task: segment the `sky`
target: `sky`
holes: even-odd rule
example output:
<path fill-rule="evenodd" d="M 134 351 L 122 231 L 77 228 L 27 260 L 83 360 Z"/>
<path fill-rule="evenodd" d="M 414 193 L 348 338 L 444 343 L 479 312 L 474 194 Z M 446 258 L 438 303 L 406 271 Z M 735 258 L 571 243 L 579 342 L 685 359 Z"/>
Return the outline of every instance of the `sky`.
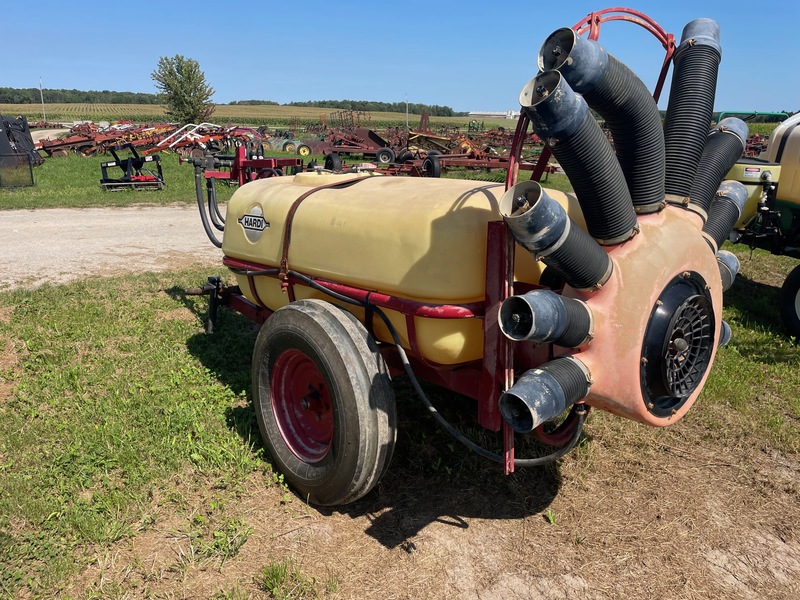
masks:
<path fill-rule="evenodd" d="M 499 3 L 473 0 L 406 0 L 315 2 L 263 1 L 211 2 L 204 0 L 140 2 L 39 0 L 32 2 L 5 0 L 2 15 L 4 56 L 0 70 L 0 87 L 26 88 L 42 86 L 46 89 L 106 90 L 156 93 L 151 74 L 161 57 L 179 54 L 197 60 L 215 94 L 211 100 L 219 104 L 248 99 L 270 100 L 283 104 L 295 101 L 348 99 L 450 106 L 458 112 L 519 110 L 519 92 L 537 72 L 536 57 L 540 47 L 551 32 L 581 22 L 588 14 L 617 4 L 580 1 Z M 626 5 L 647 15 L 679 41 L 685 24 L 702 16 L 720 23 L 722 52 L 715 105 L 716 111 L 800 111 L 800 35 L 797 31 L 800 3 L 796 0 L 751 1 L 746 3 L 732 0 L 672 0 L 664 2 L 630 0 Z M 652 89 L 663 61 L 664 50 L 654 36 L 634 24 L 611 21 L 602 25 L 599 41 L 607 51 L 626 64 Z M 666 108 L 671 70 L 658 107 Z"/>

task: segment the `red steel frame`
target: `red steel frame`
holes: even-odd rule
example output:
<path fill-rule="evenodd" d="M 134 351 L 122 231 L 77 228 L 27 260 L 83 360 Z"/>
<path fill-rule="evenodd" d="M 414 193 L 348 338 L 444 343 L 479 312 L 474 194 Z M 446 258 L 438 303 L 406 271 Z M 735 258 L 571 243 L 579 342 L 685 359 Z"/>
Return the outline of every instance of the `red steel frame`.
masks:
<path fill-rule="evenodd" d="M 498 324 L 499 307 L 503 300 L 514 294 L 514 241 L 504 221 L 488 222 L 485 299 L 483 303 L 456 305 L 423 303 L 316 278 L 315 283 L 329 290 L 379 307 L 391 309 L 405 314 L 411 348 L 409 359 L 416 374 L 424 379 L 476 400 L 479 425 L 493 431 L 503 429 L 504 463 L 506 475 L 514 471 L 514 432 L 500 417 L 498 402 L 501 393 L 514 384 L 514 367 L 532 368 L 550 359 L 550 345 L 535 345 L 527 349 L 516 348 L 502 333 Z M 434 365 L 423 359 L 416 350 L 415 317 L 442 318 L 483 318 L 484 344 L 482 360 L 453 368 Z M 620 20 L 636 23 L 651 32 L 663 45 L 667 52 L 653 96 L 658 100 L 675 47 L 673 35 L 667 33 L 651 19 L 638 11 L 626 8 L 610 8 L 591 13 L 572 28 L 580 34 L 588 33 L 589 39 L 597 40 L 602 22 Z M 516 184 L 521 150 L 530 121 L 523 113 L 519 118 L 511 149 L 505 190 Z M 226 296 L 224 303 L 257 322 L 263 323 L 272 312 L 267 307 L 254 304 L 238 294 Z M 555 445 L 563 445 L 572 434 L 575 420 L 569 420 L 552 436 L 536 430 L 538 438 Z M 253 263 L 225 257 L 222 263 L 232 269 L 257 272 L 271 269 L 277 272 L 276 266 Z M 389 368 L 395 374 L 403 371 L 399 355 L 392 345 L 387 345 L 383 354 Z M 545 146 L 531 177 L 539 181 L 545 169 L 550 153 Z M 294 297 L 292 286 L 305 284 L 300 278 L 288 276 L 289 299 Z M 251 290 L 255 290 L 253 276 L 248 276 Z M 368 313 L 367 326 L 371 328 L 371 319 Z"/>

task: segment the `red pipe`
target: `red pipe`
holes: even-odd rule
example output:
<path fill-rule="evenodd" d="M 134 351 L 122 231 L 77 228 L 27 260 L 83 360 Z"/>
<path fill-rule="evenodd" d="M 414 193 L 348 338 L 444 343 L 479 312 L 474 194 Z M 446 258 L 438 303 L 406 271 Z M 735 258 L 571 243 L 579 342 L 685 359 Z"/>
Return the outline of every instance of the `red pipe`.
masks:
<path fill-rule="evenodd" d="M 315 283 L 329 290 L 349 297 L 353 299 L 380 307 L 394 310 L 411 316 L 444 319 L 482 318 L 484 313 L 484 303 L 480 302 L 461 304 L 438 304 L 421 302 L 355 287 L 340 283 L 317 278 L 313 278 Z M 257 272 L 269 270 L 275 270 L 276 274 L 268 273 L 263 274 L 277 278 L 277 267 L 240 260 L 225 256 L 222 264 L 232 269 Z M 289 275 L 289 282 L 293 284 L 304 284 L 303 279 Z"/>

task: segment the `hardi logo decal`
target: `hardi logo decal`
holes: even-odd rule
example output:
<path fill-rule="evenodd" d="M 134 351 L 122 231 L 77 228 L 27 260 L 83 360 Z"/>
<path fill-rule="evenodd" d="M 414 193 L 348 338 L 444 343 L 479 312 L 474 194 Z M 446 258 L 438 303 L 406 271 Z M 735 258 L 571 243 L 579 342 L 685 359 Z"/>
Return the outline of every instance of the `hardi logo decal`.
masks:
<path fill-rule="evenodd" d="M 249 209 L 249 212 L 243 215 L 238 221 L 243 228 L 246 236 L 251 242 L 256 242 L 261 236 L 263 231 L 271 226 L 269 222 L 265 220 L 262 209 L 258 204 Z"/>
<path fill-rule="evenodd" d="M 262 231 L 269 226 L 265 220 L 262 215 L 257 215 L 247 214 L 242 217 L 239 221 L 245 229 L 257 231 Z"/>

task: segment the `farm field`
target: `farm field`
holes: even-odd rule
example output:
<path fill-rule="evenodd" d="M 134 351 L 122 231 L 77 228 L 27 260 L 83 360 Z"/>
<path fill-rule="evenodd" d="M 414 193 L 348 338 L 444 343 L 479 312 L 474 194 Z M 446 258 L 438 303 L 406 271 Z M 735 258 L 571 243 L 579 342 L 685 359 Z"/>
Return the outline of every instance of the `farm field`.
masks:
<path fill-rule="evenodd" d="M 185 224 L 167 221 L 164 210 L 194 202 L 193 170 L 169 154 L 164 164 L 167 192 L 101 192 L 98 182 L 100 158 L 53 158 L 36 170 L 36 189 L 0 190 L 0 208 L 47 220 L 48 208 L 74 208 L 58 219 L 52 239 L 20 235 L 8 258 L 46 242 L 77 259 L 89 241 L 81 238 L 88 210 L 119 207 L 152 214 L 154 235 L 113 251 L 124 258 L 112 269 L 85 259 L 68 283 L 0 290 L 0 598 L 333 598 L 673 598 L 794 599 L 800 590 L 800 345 L 783 331 L 776 306 L 777 290 L 796 260 L 728 244 L 742 262 L 742 272 L 726 295 L 724 317 L 732 327 L 733 341 L 719 351 L 707 385 L 688 417 L 670 428 L 652 429 L 593 410 L 578 448 L 554 465 L 504 476 L 498 466 L 466 451 L 428 418 L 404 376 L 392 382 L 398 401 L 399 440 L 393 461 L 377 488 L 357 503 L 338 509 L 318 509 L 289 491 L 264 452 L 251 403 L 250 363 L 257 330 L 248 319 L 223 310 L 217 334 L 205 335 L 206 300 L 185 293 L 216 273 L 231 281 L 216 257 L 168 254 L 174 267 L 160 272 L 137 266 L 136 254 L 160 254 L 170 230 Z M 430 385 L 425 387 L 435 403 L 469 438 L 496 449 L 500 439 L 476 427 L 471 402 Z M 519 453 L 530 455 L 541 450 L 530 441 L 518 442 Z M 110 218 L 108 229 L 125 225 Z M 0 225 L 10 214 L 0 209 Z"/>
<path fill-rule="evenodd" d="M 304 107 L 264 105 L 218 105 L 210 121 L 222 125 L 230 123 L 240 125 L 266 125 L 276 127 L 286 127 L 293 123 L 299 122 L 304 125 L 319 124 L 321 117 L 326 118 L 338 111 L 331 109 Z M 164 106 L 158 105 L 110 104 L 51 104 L 45 106 L 47 121 L 52 122 L 72 122 L 77 120 L 110 121 L 126 119 L 144 123 L 160 121 L 166 119 Z M 405 125 L 407 116 L 403 113 L 370 112 L 368 122 L 361 125 L 380 128 Z M 0 104 L 0 114 L 15 115 L 24 115 L 32 122 L 42 120 L 41 105 L 19 104 Z M 430 117 L 431 126 L 445 125 L 466 128 L 471 120 L 467 117 Z M 502 119 L 481 119 L 486 128 L 504 127 L 513 129 L 517 121 Z M 412 129 L 419 123 L 419 115 L 410 114 L 407 118 Z"/>

